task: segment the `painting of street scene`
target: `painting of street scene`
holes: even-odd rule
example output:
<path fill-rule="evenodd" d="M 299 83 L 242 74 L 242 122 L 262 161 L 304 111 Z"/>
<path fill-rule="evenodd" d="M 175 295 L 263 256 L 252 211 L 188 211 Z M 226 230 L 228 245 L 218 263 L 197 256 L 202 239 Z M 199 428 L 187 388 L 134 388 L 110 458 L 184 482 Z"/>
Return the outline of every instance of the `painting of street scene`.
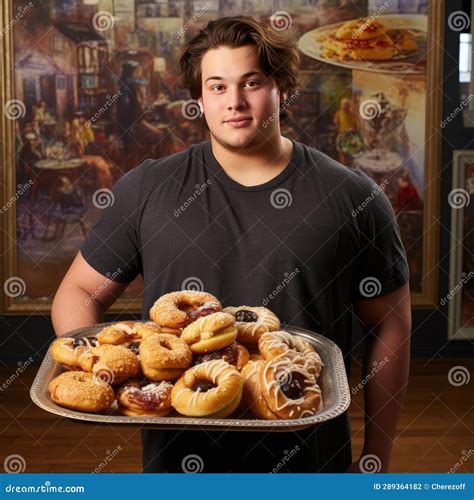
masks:
<path fill-rule="evenodd" d="M 239 14 L 250 15 L 269 24 L 283 36 L 296 38 L 301 53 L 300 92 L 290 98 L 287 116 L 281 123 L 282 135 L 323 151 L 350 169 L 361 169 L 383 188 L 394 208 L 409 260 L 412 292 L 421 291 L 423 260 L 423 210 L 426 72 L 426 1 L 331 0 L 256 1 L 66 0 L 32 0 L 27 10 L 23 0 L 12 0 L 12 12 L 22 12 L 13 29 L 13 98 L 8 104 L 13 123 L 15 142 L 15 186 L 28 188 L 16 203 L 16 270 L 11 271 L 27 284 L 25 292 L 14 300 L 18 303 L 33 304 L 50 301 L 87 234 L 110 200 L 111 189 L 120 177 L 147 158 L 161 158 L 186 149 L 191 145 L 209 139 L 209 134 L 189 93 L 180 87 L 179 59 L 183 46 L 212 19 Z M 342 44 L 330 44 L 345 22 L 365 22 L 370 18 L 385 35 L 401 37 L 400 50 L 381 61 L 349 52 Z M 141 276 L 129 286 L 121 299 L 132 301 L 129 311 L 140 311 Z"/>

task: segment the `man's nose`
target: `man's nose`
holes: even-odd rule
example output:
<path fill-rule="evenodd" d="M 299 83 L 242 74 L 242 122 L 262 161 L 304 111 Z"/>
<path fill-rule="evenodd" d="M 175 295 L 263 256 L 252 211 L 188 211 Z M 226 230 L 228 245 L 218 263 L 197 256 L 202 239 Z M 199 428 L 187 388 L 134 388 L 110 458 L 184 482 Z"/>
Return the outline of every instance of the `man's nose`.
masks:
<path fill-rule="evenodd" d="M 229 99 L 228 108 L 229 110 L 234 109 L 241 109 L 246 106 L 246 102 L 244 96 L 244 90 L 238 87 L 234 87 L 229 89 Z"/>

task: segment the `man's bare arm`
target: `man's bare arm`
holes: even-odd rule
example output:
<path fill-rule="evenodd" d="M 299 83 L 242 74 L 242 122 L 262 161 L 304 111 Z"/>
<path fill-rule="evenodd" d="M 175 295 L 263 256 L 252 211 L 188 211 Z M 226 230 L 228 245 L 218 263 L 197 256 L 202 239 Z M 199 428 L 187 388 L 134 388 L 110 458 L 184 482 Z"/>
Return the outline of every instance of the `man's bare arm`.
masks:
<path fill-rule="evenodd" d="M 129 283 L 120 283 L 109 279 L 99 273 L 88 264 L 79 252 L 70 267 L 59 287 L 53 301 L 51 314 L 54 329 L 57 336 L 63 335 L 69 331 L 79 328 L 94 325 L 92 324 L 103 322 L 105 313 L 110 306 L 116 301 L 127 287 Z"/>
<path fill-rule="evenodd" d="M 393 441 L 408 382 L 410 356 L 411 312 L 409 284 L 407 284 L 393 292 L 383 296 L 354 303 L 355 312 L 369 336 L 365 353 L 363 375 L 366 379 L 365 391 L 365 437 L 362 455 L 376 455 L 381 461 L 381 472 L 387 472 L 388 470 Z"/>

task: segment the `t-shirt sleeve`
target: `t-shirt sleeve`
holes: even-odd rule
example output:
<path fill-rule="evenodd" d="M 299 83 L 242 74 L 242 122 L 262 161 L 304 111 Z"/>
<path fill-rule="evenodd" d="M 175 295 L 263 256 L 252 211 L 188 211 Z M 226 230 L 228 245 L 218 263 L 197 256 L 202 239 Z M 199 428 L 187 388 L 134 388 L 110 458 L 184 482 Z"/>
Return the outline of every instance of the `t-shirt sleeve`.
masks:
<path fill-rule="evenodd" d="M 96 191 L 94 195 L 96 206 L 104 206 L 101 215 L 91 230 L 80 249 L 82 256 L 96 271 L 114 281 L 128 283 L 134 280 L 142 271 L 142 266 L 137 225 L 136 222 L 139 211 L 139 201 L 140 178 L 142 171 L 139 166 L 122 176 L 115 184 L 110 192 L 101 193 Z"/>
<path fill-rule="evenodd" d="M 365 300 L 387 294 L 399 288 L 409 281 L 410 274 L 405 251 L 401 239 L 400 232 L 394 211 L 387 195 L 370 180 L 369 191 L 365 199 L 352 213 L 352 217 L 359 218 L 358 224 L 359 230 L 359 247 L 353 262 L 352 272 L 351 293 L 352 301 Z"/>

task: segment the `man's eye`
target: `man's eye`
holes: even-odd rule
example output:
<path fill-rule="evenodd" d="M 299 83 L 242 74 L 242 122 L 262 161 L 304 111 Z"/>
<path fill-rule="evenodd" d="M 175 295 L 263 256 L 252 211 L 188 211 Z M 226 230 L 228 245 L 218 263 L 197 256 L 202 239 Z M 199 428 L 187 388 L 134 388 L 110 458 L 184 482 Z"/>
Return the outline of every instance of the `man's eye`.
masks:
<path fill-rule="evenodd" d="M 212 87 L 211 86 L 211 90 L 220 90 L 216 88 L 218 87 L 222 87 L 222 85 L 216 85 Z"/>
<path fill-rule="evenodd" d="M 251 83 L 258 85 L 260 83 L 256 81 L 249 81 L 247 82 L 246 83 L 246 84 Z"/>

